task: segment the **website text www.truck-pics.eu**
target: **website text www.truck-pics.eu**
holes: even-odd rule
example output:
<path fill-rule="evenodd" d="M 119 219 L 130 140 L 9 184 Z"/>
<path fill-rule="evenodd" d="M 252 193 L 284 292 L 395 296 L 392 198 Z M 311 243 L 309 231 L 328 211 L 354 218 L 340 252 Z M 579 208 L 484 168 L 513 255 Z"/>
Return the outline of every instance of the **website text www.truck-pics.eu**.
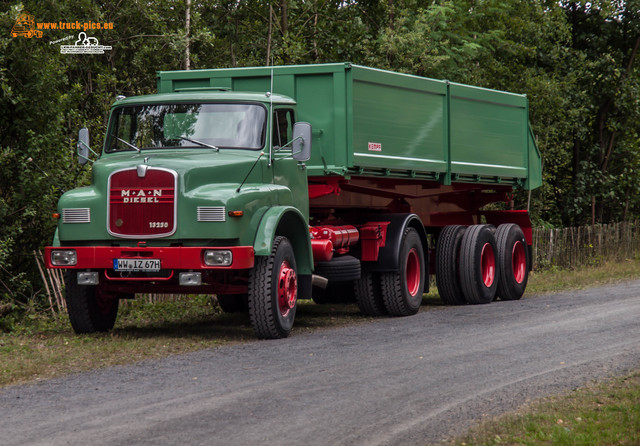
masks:
<path fill-rule="evenodd" d="M 113 22 L 103 22 L 105 23 L 97 22 L 81 22 L 77 21 L 73 22 L 61 22 L 37 22 L 36 25 L 38 30 L 80 30 L 84 31 L 93 30 L 111 30 L 114 26 Z"/>

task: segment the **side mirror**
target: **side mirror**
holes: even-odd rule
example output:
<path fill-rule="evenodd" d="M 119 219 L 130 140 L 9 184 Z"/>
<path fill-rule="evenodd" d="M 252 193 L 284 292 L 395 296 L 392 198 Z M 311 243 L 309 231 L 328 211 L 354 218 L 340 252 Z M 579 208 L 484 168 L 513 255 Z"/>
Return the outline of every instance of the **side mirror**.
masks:
<path fill-rule="evenodd" d="M 83 128 L 79 130 L 77 149 L 78 159 L 78 164 L 82 165 L 86 164 L 89 160 L 89 149 L 90 151 L 89 142 L 89 132 L 87 128 Z"/>
<path fill-rule="evenodd" d="M 311 136 L 312 131 L 311 124 L 306 122 L 295 122 L 293 130 L 293 136 L 292 151 L 293 159 L 297 161 L 305 161 L 309 160 L 311 154 L 312 134 Z"/>

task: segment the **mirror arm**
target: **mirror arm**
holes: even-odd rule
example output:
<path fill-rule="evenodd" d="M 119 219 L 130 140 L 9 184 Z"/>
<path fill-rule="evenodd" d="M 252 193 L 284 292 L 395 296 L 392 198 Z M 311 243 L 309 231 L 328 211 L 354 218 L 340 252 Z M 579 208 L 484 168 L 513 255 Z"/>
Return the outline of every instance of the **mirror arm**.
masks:
<path fill-rule="evenodd" d="M 293 146 L 291 145 L 296 141 L 300 139 L 304 139 L 300 136 L 297 137 L 283 145 L 279 147 L 275 150 L 277 152 L 284 149 L 289 146 Z M 301 149 L 300 151 L 293 153 L 292 151 L 292 155 L 294 154 L 301 153 Z"/>
<path fill-rule="evenodd" d="M 85 147 L 96 156 L 99 157 L 99 155 L 97 152 L 93 151 L 93 149 L 83 141 L 78 141 L 78 144 L 82 144 Z M 83 158 L 89 159 L 83 156 Z M 81 156 L 83 155 L 78 155 Z"/>

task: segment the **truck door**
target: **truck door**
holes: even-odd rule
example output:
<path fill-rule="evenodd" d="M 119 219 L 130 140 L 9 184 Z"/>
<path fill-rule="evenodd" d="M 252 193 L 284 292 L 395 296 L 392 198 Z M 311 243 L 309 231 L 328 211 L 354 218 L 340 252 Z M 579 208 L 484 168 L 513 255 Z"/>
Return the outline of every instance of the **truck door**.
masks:
<path fill-rule="evenodd" d="M 272 136 L 273 148 L 273 183 L 279 185 L 286 186 L 291 191 L 290 193 L 283 191 L 279 193 L 278 200 L 280 205 L 290 205 L 296 207 L 308 219 L 308 199 L 307 174 L 305 166 L 292 158 L 292 150 L 290 145 L 283 147 L 292 140 L 293 128 L 293 124 L 295 123 L 294 112 L 293 108 L 277 108 L 273 114 Z"/>

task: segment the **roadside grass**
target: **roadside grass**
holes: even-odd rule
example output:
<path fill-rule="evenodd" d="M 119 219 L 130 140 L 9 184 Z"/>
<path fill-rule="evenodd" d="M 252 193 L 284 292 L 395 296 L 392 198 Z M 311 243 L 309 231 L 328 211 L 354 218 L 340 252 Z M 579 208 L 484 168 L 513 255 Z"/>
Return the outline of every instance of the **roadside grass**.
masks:
<path fill-rule="evenodd" d="M 150 304 L 140 300 L 130 301 L 121 306 L 115 327 L 111 332 L 82 335 L 74 335 L 66 314 L 61 314 L 54 318 L 49 314 L 32 314 L 11 333 L 0 333 L 0 387 L 45 379 L 70 373 L 80 372 L 108 366 L 125 364 L 199 350 L 255 340 L 248 316 L 244 314 L 225 314 L 208 296 L 191 296 L 185 299 Z M 316 305 L 309 301 L 301 301 L 297 313 L 295 330 L 299 333 L 337 326 L 364 322 L 370 319 L 360 316 L 356 306 L 344 304 Z"/>
<path fill-rule="evenodd" d="M 107 334 L 75 335 L 65 314 L 54 317 L 33 311 L 21 320 L 10 333 L 0 333 L 0 387 L 53 377 L 108 366 L 164 357 L 169 355 L 255 340 L 247 314 L 226 314 L 206 296 L 192 296 L 188 299 L 150 304 L 141 300 L 129 301 L 122 305 L 115 328 Z M 640 277 L 640 259 L 575 270 L 555 270 L 531 273 L 527 295 L 581 288 Z M 293 334 L 367 322 L 373 319 L 360 316 L 356 304 L 339 304 L 317 305 L 310 301 L 300 301 Z M 431 292 L 423 297 L 422 311 L 430 311 L 444 308 L 433 282 Z"/>
<path fill-rule="evenodd" d="M 486 422 L 452 443 L 459 446 L 528 445 L 573 445 L 577 446 L 608 445 L 623 445 L 636 446 L 640 444 L 640 371 L 621 378 L 615 378 L 604 383 L 590 385 L 559 396 L 546 398 L 533 403 L 521 409 L 518 413 L 505 415 Z"/>
<path fill-rule="evenodd" d="M 558 268 L 553 268 L 539 272 L 534 270 L 530 275 L 525 296 L 529 296 L 537 294 L 549 293 L 575 289 L 583 289 L 608 284 L 625 280 L 640 279 L 640 258 L 635 259 L 629 259 L 618 262 L 604 262 L 596 266 L 584 267 L 570 270 Z"/>

